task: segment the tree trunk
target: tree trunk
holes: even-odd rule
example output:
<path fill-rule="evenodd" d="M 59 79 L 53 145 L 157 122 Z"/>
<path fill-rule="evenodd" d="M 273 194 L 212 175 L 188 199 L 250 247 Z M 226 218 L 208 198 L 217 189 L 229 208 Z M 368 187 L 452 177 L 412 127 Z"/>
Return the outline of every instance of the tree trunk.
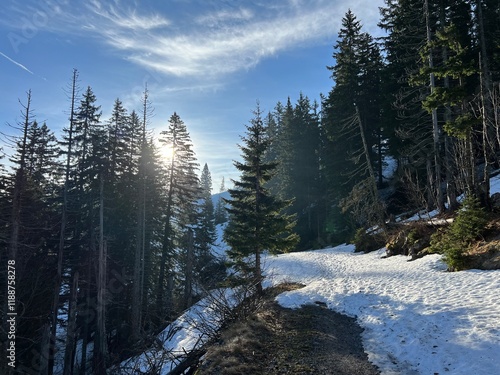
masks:
<path fill-rule="evenodd" d="M 432 111 L 433 145 L 434 151 L 434 170 L 435 190 L 437 209 L 441 212 L 445 212 L 444 199 L 441 187 L 442 163 L 440 153 L 440 149 L 441 141 L 439 125 L 438 124 L 437 111 L 434 107 Z M 430 22 L 430 13 L 428 0 L 425 0 L 425 11 L 427 35 L 427 42 L 431 44 L 432 40 Z M 430 72 L 430 88 L 432 94 L 435 90 L 435 76 L 433 72 Z M 434 67 L 434 63 L 431 49 L 429 52 L 429 67 L 431 71 Z"/>
<path fill-rule="evenodd" d="M 384 218 L 384 214 L 382 210 L 382 206 L 379 199 L 378 195 L 377 182 L 375 174 L 371 163 L 368 144 L 366 138 L 365 134 L 364 129 L 358 107 L 356 105 L 356 115 L 359 128 L 360 135 L 362 140 L 364 153 L 369 174 L 370 180 L 370 188 L 372 196 L 373 204 L 376 205 L 375 209 L 377 224 L 381 227 L 385 226 Z"/>
<path fill-rule="evenodd" d="M 490 143 L 494 137 L 492 124 L 494 123 L 494 110 L 492 104 L 492 87 L 488 57 L 486 47 L 486 37 L 484 27 L 484 22 L 482 5 L 481 0 L 477 0 L 476 6 L 477 18 L 477 25 L 479 30 L 480 52 L 479 60 L 480 66 L 480 77 L 481 79 L 480 88 L 482 107 L 482 117 L 483 127 L 482 131 L 483 143 L 484 168 L 480 191 L 480 197 L 481 202 L 484 206 L 489 208 L 490 204 L 490 174 L 489 170 L 492 163 L 492 157 L 496 150 L 490 150 Z"/>
<path fill-rule="evenodd" d="M 173 187 L 174 179 L 174 165 L 175 159 L 173 156 L 171 163 L 169 181 L 169 189 L 167 199 L 167 206 L 165 220 L 164 236 L 163 240 L 158 282 L 156 301 L 157 318 L 160 323 L 163 320 L 165 315 L 163 298 L 165 293 L 164 282 L 165 282 L 167 257 L 171 249 L 172 235 L 171 225 L 173 204 L 173 197 L 174 191 Z"/>
<path fill-rule="evenodd" d="M 454 145 L 454 140 L 452 137 L 445 135 L 446 168 L 447 200 L 448 205 L 448 209 L 453 211 L 458 207 L 457 194 L 456 196 L 457 187 L 455 181 L 455 175 L 456 167 L 455 169 L 456 162 L 453 151 Z"/>
<path fill-rule="evenodd" d="M 89 254 L 87 258 L 87 279 L 85 303 L 86 309 L 85 314 L 82 314 L 83 316 L 82 346 L 80 367 L 79 372 L 80 375 L 86 375 L 87 363 L 87 349 L 89 338 L 89 327 L 90 323 L 89 316 L 91 316 L 91 301 L 90 303 L 91 296 L 92 262 L 97 252 L 96 245 L 96 232 L 94 226 L 94 195 L 91 190 L 89 202 L 90 209 L 89 214 L 90 218 L 89 227 L 90 234 L 89 245 Z"/>
<path fill-rule="evenodd" d="M 94 347 L 94 374 L 99 375 L 106 375 L 107 345 L 106 346 L 105 307 L 106 270 L 107 246 L 103 233 L 104 225 L 104 182 L 101 174 L 100 181 L 100 210 L 99 215 L 100 219 L 99 232 L 99 248 L 98 261 L 97 286 L 97 323 Z"/>
<path fill-rule="evenodd" d="M 64 364 L 63 375 L 69 375 L 73 374 L 74 359 L 75 355 L 76 331 L 76 311 L 77 307 L 78 287 L 79 272 L 75 271 L 71 288 L 69 307 L 68 322 L 67 330 L 65 351 L 64 360 Z"/>
<path fill-rule="evenodd" d="M 146 218 L 146 181 L 145 160 L 146 132 L 148 109 L 148 92 L 146 86 L 143 99 L 143 117 L 142 136 L 140 141 L 141 153 L 139 165 L 138 179 L 139 185 L 137 221 L 136 247 L 135 252 L 133 285 L 132 308 L 132 340 L 136 341 L 140 339 L 142 320 L 142 310 L 144 271 L 145 238 Z"/>
<path fill-rule="evenodd" d="M 62 282 L 62 273 L 64 252 L 66 227 L 67 223 L 68 189 L 71 164 L 73 136 L 74 114 L 74 110 L 76 95 L 77 71 L 73 70 L 71 102 L 68 146 L 65 170 L 65 179 L 63 189 L 63 200 L 60 231 L 59 242 L 56 278 L 54 288 L 54 297 L 52 305 L 51 334 L 51 344 L 54 345 L 56 341 L 57 323 L 57 319 L 59 307 L 59 299 Z M 53 351 L 56 349 L 52 346 L 49 361 L 48 374 L 51 375 L 53 373 L 54 359 Z"/>
<path fill-rule="evenodd" d="M 458 207 L 458 203 L 456 193 L 455 174 L 456 170 L 455 165 L 455 159 L 453 153 L 453 139 L 445 133 L 444 137 L 445 151 L 445 157 L 444 164 L 445 168 L 446 192 L 447 201 L 449 210 L 453 210 Z M 445 105 L 444 118 L 445 123 L 452 121 L 452 112 L 449 105 Z M 440 12 L 440 21 L 443 28 L 446 21 L 444 5 L 445 4 L 441 3 Z M 448 61 L 448 50 L 446 46 L 442 46 L 442 58 L 444 66 Z M 444 89 L 449 90 L 450 86 L 450 81 L 448 75 L 443 78 Z"/>
<path fill-rule="evenodd" d="M 138 209 L 138 214 L 135 255 L 134 266 L 133 285 L 132 308 L 132 340 L 136 341 L 140 338 L 141 324 L 141 304 L 142 296 L 141 296 L 143 288 L 141 271 L 144 260 L 143 258 L 145 241 L 144 237 L 145 223 L 145 181 L 140 181 L 139 195 L 138 202 L 139 202 Z M 139 177 L 144 179 L 144 176 Z"/>
<path fill-rule="evenodd" d="M 194 257 L 194 244 L 193 231 L 190 229 L 188 229 L 187 236 L 187 245 L 186 264 L 185 277 L 184 298 L 185 308 L 191 307 L 192 303 L 192 289 L 193 279 Z"/>
<path fill-rule="evenodd" d="M 261 260 L 261 252 L 258 248 L 255 251 L 255 273 L 254 271 L 256 290 L 258 295 L 262 295 L 263 293 L 262 279 Z"/>
<path fill-rule="evenodd" d="M 83 331 L 81 336 L 82 338 L 82 342 L 81 359 L 79 373 L 81 375 L 86 375 L 87 356 L 88 334 L 88 329 L 89 323 L 88 319 L 90 306 L 90 290 L 91 268 L 91 262 L 89 256 L 88 263 L 88 271 L 86 291 L 86 307 L 87 311 L 84 315 L 84 319 L 82 325 L 84 326 L 82 327 Z M 92 255 L 96 253 L 92 251 Z"/>
<path fill-rule="evenodd" d="M 42 375 L 47 374 L 48 368 L 48 362 L 50 350 L 50 341 L 51 337 L 50 330 L 50 322 L 45 323 L 43 327 L 43 331 L 42 338 L 40 345 L 39 369 L 38 374 Z"/>

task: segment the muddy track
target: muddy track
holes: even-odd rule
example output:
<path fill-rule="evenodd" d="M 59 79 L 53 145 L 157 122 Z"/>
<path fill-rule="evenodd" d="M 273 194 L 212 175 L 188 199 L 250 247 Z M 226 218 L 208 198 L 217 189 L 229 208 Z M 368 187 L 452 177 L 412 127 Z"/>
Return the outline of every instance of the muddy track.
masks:
<path fill-rule="evenodd" d="M 278 305 L 274 300 L 276 293 L 270 293 L 265 299 L 258 310 L 244 320 L 232 323 L 221 333 L 220 340 L 209 347 L 196 374 L 239 375 L 265 374 L 328 375 L 378 375 L 378 369 L 371 364 L 363 350 L 361 338 L 362 329 L 354 319 L 332 311 L 320 305 L 310 305 L 297 309 L 286 309 Z"/>

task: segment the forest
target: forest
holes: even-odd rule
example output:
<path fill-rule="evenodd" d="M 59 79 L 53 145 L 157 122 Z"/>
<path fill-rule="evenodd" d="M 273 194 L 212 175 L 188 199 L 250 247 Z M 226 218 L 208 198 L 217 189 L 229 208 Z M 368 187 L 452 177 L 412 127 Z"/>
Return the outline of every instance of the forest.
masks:
<path fill-rule="evenodd" d="M 144 89 L 141 108 L 130 110 L 117 98 L 107 120 L 91 87 L 81 90 L 78 70 L 74 71 L 69 82 L 69 103 L 60 103 L 69 113 L 67 125 L 60 136 L 53 133 L 48 122 L 39 123 L 31 106 L 31 90 L 20 101 L 21 120 L 2 135 L 16 151 L 0 160 L 0 299 L 2 303 L 1 351 L 6 354 L 15 345 L 15 371 L 8 356 L 0 357 L 0 373 L 53 374 L 105 374 L 107 368 L 154 344 L 156 334 L 212 288 L 251 281 L 261 290 L 260 254 L 321 248 L 350 241 L 358 229 L 384 225 L 397 214 L 433 208 L 441 213 L 456 210 L 460 194 L 476 197 L 483 209 L 490 210 L 489 177 L 499 169 L 500 133 L 500 3 L 496 0 L 386 0 L 378 23 L 385 35 L 377 39 L 363 30 L 362 22 L 349 10 L 343 17 L 337 40 L 333 44 L 332 66 L 324 67 L 326 80 L 330 76 L 332 87 L 317 103 L 301 93 L 295 104 L 286 95 L 266 114 L 257 104 L 239 146 L 243 161 L 234 162 L 242 177 L 231 183 L 230 198 L 212 200 L 213 187 L 209 166 L 198 163 L 188 129 L 178 113 L 173 113 L 159 139 L 153 139 L 150 127 L 154 94 Z M 224 226 L 229 251 L 223 260 L 212 253 L 217 226 Z M 15 317 L 15 341 L 10 340 L 10 318 Z M 159 148 L 171 150 L 169 160 L 159 157 Z"/>

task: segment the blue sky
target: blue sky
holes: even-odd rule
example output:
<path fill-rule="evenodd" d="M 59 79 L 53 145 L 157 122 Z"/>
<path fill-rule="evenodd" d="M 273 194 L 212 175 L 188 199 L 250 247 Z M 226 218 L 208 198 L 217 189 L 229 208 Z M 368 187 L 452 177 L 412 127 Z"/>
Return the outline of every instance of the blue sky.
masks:
<path fill-rule="evenodd" d="M 3 0 L 0 10 L 0 130 L 12 133 L 6 124 L 13 124 L 20 119 L 18 98 L 24 103 L 27 90 L 32 89 L 32 107 L 37 120 L 44 122 L 58 135 L 67 122 L 69 103 L 66 93 L 74 67 L 78 69 L 80 90 L 91 86 L 103 111 L 102 121 L 108 120 L 114 99 L 120 98 L 129 111 L 140 109 L 141 94 L 147 81 L 155 115 L 150 126 L 156 134 L 167 127 L 170 115 L 176 110 L 187 126 L 200 164 L 208 163 L 216 192 L 223 175 L 227 180 L 239 177 L 231 162 L 240 157 L 237 146 L 258 100 L 263 111 L 271 111 L 278 101 L 285 102 L 289 95 L 294 103 L 301 92 L 312 100 L 319 99 L 320 93 L 327 94 L 333 83 L 325 66 L 333 64 L 332 54 L 342 18 L 350 7 L 366 30 L 376 36 L 381 33 L 376 26 L 383 0 L 172 0 L 168 1 L 96 0 L 65 0 L 27 1 Z"/>

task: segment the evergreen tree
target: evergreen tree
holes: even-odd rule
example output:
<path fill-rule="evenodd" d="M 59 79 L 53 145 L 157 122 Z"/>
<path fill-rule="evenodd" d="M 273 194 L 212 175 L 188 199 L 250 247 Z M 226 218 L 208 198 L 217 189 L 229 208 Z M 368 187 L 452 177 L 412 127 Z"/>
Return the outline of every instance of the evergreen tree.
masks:
<path fill-rule="evenodd" d="M 107 125 L 108 129 L 109 147 L 108 145 L 109 159 L 109 175 L 108 177 L 112 183 L 125 169 L 125 161 L 127 154 L 126 152 L 128 143 L 129 142 L 127 128 L 129 124 L 129 117 L 126 110 L 123 106 L 122 102 L 117 98 L 114 103 L 112 113 Z"/>
<path fill-rule="evenodd" d="M 247 126 L 246 136 L 241 138 L 244 144 L 239 146 L 242 152 L 243 162 L 234 162 L 235 167 L 241 172 L 240 181 L 234 181 L 235 188 L 229 190 L 232 199 L 226 201 L 230 206 L 228 210 L 230 217 L 230 223 L 225 232 L 225 238 L 230 248 L 228 255 L 239 275 L 246 282 L 256 287 L 258 293 L 262 293 L 262 284 L 261 255 L 263 251 L 268 251 L 272 254 L 293 250 L 298 241 L 298 236 L 292 232 L 295 223 L 292 216 L 284 214 L 283 210 L 289 206 L 292 202 L 281 200 L 271 195 L 265 184 L 270 181 L 276 169 L 277 163 L 265 163 L 265 154 L 270 144 L 259 107 L 254 112 L 254 117 Z"/>
<path fill-rule="evenodd" d="M 361 24 L 353 13 L 349 10 L 343 19 L 334 54 L 336 65 L 330 67 L 335 85 L 323 102 L 323 126 L 327 139 L 325 147 L 326 154 L 323 162 L 326 169 L 325 173 L 333 206 L 329 216 L 327 227 L 332 237 L 338 241 L 346 241 L 352 229 L 346 231 L 348 224 L 347 219 L 339 211 L 340 200 L 348 196 L 356 185 L 367 178 L 370 170 L 377 170 L 379 174 L 378 182 L 381 182 L 382 153 L 381 126 L 381 105 L 378 98 L 380 93 L 380 77 L 382 65 L 379 50 L 370 35 L 361 31 Z M 365 164 L 365 160 L 370 160 L 370 165 Z M 373 155 L 374 148 L 379 155 Z M 378 162 L 379 168 L 375 168 Z"/>
<path fill-rule="evenodd" d="M 421 58 L 419 52 L 422 47 L 426 42 L 426 23 L 421 0 L 386 0 L 386 6 L 380 9 L 382 17 L 379 26 L 387 32 L 387 36 L 383 38 L 383 46 L 386 56 L 386 65 L 384 69 L 384 90 L 389 105 L 384 105 L 385 111 L 384 123 L 389 125 L 395 131 L 390 138 L 391 142 L 391 154 L 396 157 L 402 178 L 400 182 L 401 186 L 401 192 L 398 204 L 405 209 L 416 206 L 421 207 L 432 202 L 434 194 L 431 185 L 434 155 L 432 137 L 432 127 L 430 115 L 422 108 L 421 102 L 428 91 L 428 82 L 424 85 L 415 86 L 410 83 L 410 76 L 418 72 Z"/>
<path fill-rule="evenodd" d="M 283 106 L 279 103 L 277 104 L 275 113 L 277 117 L 278 137 L 274 142 L 278 144 L 274 147 L 277 151 L 277 159 L 273 160 L 273 162 L 277 162 L 276 177 L 269 182 L 275 185 L 274 189 L 276 194 L 283 199 L 289 199 L 293 198 L 293 193 L 292 188 L 293 182 L 291 173 L 294 169 L 294 162 L 295 162 L 293 146 L 295 145 L 294 139 L 298 139 L 294 132 L 294 109 L 289 96 L 286 105 Z M 276 183 L 272 181 L 276 179 Z M 272 138 L 270 141 L 273 142 Z"/>
<path fill-rule="evenodd" d="M 69 229 L 76 230 L 70 226 L 69 209 L 70 200 L 71 178 L 74 171 L 74 146 L 75 114 L 78 92 L 78 72 L 74 68 L 70 88 L 70 101 L 69 124 L 68 129 L 62 129 L 67 133 L 61 145 L 66 147 L 61 153 L 65 155 L 64 174 L 64 183 L 61 194 L 62 201 L 60 227 L 59 234 L 59 242 L 57 252 L 57 259 L 56 276 L 54 281 L 53 297 L 50 321 L 50 326 L 43 330 L 48 336 L 42 340 L 41 357 L 48 359 L 48 363 L 41 364 L 44 373 L 46 366 L 49 375 L 53 373 L 54 367 L 56 337 L 60 304 L 60 295 L 63 283 L 68 281 L 64 279 L 63 270 L 67 258 L 65 255 L 68 245 Z M 72 233 L 77 236 L 80 233 Z"/>
<path fill-rule="evenodd" d="M 212 181 L 210 172 L 207 164 L 205 164 L 203 168 L 200 180 L 201 191 L 200 198 L 200 221 L 196 235 L 196 241 L 200 251 L 200 255 L 205 257 L 209 254 L 211 247 L 215 240 L 214 204 L 213 204 L 211 190 L 212 192 Z"/>
<path fill-rule="evenodd" d="M 311 104 L 308 98 L 301 93 L 297 103 L 293 108 L 289 98 L 283 113 L 279 127 L 274 119 L 266 121 L 273 127 L 274 139 L 269 129 L 271 149 L 276 149 L 274 153 L 266 152 L 266 158 L 270 161 L 279 163 L 277 169 L 279 174 L 271 180 L 268 186 L 273 193 L 279 187 L 279 195 L 286 199 L 293 199 L 293 203 L 287 212 L 297 214 L 297 223 L 296 230 L 302 240 L 298 248 L 308 248 L 321 241 L 323 223 L 319 216 L 322 196 L 320 181 L 320 150 L 321 146 L 320 133 L 320 122 L 316 103 Z M 279 181 L 279 185 L 275 181 Z"/>
<path fill-rule="evenodd" d="M 55 137 L 45 123 L 41 127 L 33 117 L 31 91 L 28 91 L 26 104 L 22 104 L 22 120 L 12 128 L 18 133 L 11 137 L 15 153 L 10 160 L 13 164 L 12 173 L 8 175 L 2 168 L 0 203 L 2 215 L 1 229 L 0 256 L 2 267 L 0 271 L 0 297 L 7 303 L 7 265 L 14 266 L 15 273 L 16 298 L 7 310 L 2 310 L 2 318 L 6 319 L 7 312 L 16 312 L 16 369 L 28 368 L 33 359 L 42 363 L 44 359 L 40 354 L 40 343 L 43 342 L 47 319 L 51 312 L 52 287 L 50 283 L 53 279 L 55 264 L 54 257 L 48 256 L 56 251 L 57 233 L 52 229 L 57 227 L 59 221 L 56 183 L 57 179 L 57 156 L 58 152 Z M 11 373 L 3 358 L 0 362 L 0 367 L 4 373 Z"/>
<path fill-rule="evenodd" d="M 59 175 L 59 167 L 56 161 L 59 151 L 57 144 L 57 140 L 54 134 L 44 122 L 41 126 L 35 121 L 29 127 L 27 162 L 26 166 L 28 174 L 32 176 L 33 182 L 41 186 L 49 184 L 54 189 Z"/>
<path fill-rule="evenodd" d="M 216 203 L 214 215 L 215 217 L 215 225 L 217 225 L 222 224 L 227 222 L 227 213 L 225 209 L 225 206 L 224 201 L 221 196 L 222 193 L 226 192 L 224 177 L 222 177 L 221 185 L 220 186 L 219 191 L 219 195 L 218 199 Z"/>
<path fill-rule="evenodd" d="M 211 251 L 216 239 L 215 226 L 215 212 L 212 197 L 212 178 L 207 164 L 205 164 L 202 171 L 200 181 L 199 221 L 195 229 L 195 252 L 194 269 L 196 281 L 206 288 L 212 284 L 216 276 L 213 274 L 215 263 L 215 259 Z"/>
<path fill-rule="evenodd" d="M 270 111 L 264 120 L 264 124 L 267 130 L 267 135 L 270 140 L 270 144 L 268 149 L 265 154 L 265 162 L 275 162 L 279 160 L 280 156 L 280 151 L 282 150 L 281 141 L 282 141 L 281 134 L 281 130 L 279 125 L 280 117 L 277 113 L 273 114 Z M 276 173 L 275 177 L 269 181 L 266 187 L 269 189 L 272 194 L 280 194 L 282 185 L 281 177 Z M 278 102 L 277 107 L 282 107 L 281 103 Z"/>
<path fill-rule="evenodd" d="M 199 182 L 196 172 L 198 166 L 189 134 L 185 124 L 176 112 L 170 117 L 168 130 L 161 132 L 162 137 L 159 142 L 173 149 L 167 172 L 168 183 L 166 195 L 166 204 L 164 216 L 164 228 L 157 286 L 156 303 L 157 319 L 162 321 L 171 317 L 174 306 L 175 261 L 180 258 L 178 250 L 187 251 L 191 227 L 196 221 L 196 201 L 199 196 Z M 192 275 L 183 275 L 189 278 Z M 183 258 L 188 259 L 188 255 Z"/>
<path fill-rule="evenodd" d="M 149 118 L 152 114 L 151 105 L 149 99 L 149 93 L 146 86 L 143 95 L 142 122 L 140 122 L 135 113 L 131 114 L 131 123 L 135 125 L 137 132 L 137 145 L 139 153 L 139 157 L 136 188 L 137 192 L 136 200 L 137 212 L 136 211 L 137 218 L 133 274 L 132 306 L 131 317 L 131 335 L 130 339 L 134 342 L 138 341 L 141 335 L 143 318 L 143 311 L 146 311 L 143 306 L 145 291 L 145 283 L 144 279 L 145 269 L 145 260 L 147 243 L 146 234 L 147 213 L 151 217 L 150 213 L 146 212 L 147 188 L 147 183 L 148 171 L 146 167 L 148 163 L 148 156 L 147 129 Z M 131 152 L 131 158 L 133 158 L 133 152 Z"/>

